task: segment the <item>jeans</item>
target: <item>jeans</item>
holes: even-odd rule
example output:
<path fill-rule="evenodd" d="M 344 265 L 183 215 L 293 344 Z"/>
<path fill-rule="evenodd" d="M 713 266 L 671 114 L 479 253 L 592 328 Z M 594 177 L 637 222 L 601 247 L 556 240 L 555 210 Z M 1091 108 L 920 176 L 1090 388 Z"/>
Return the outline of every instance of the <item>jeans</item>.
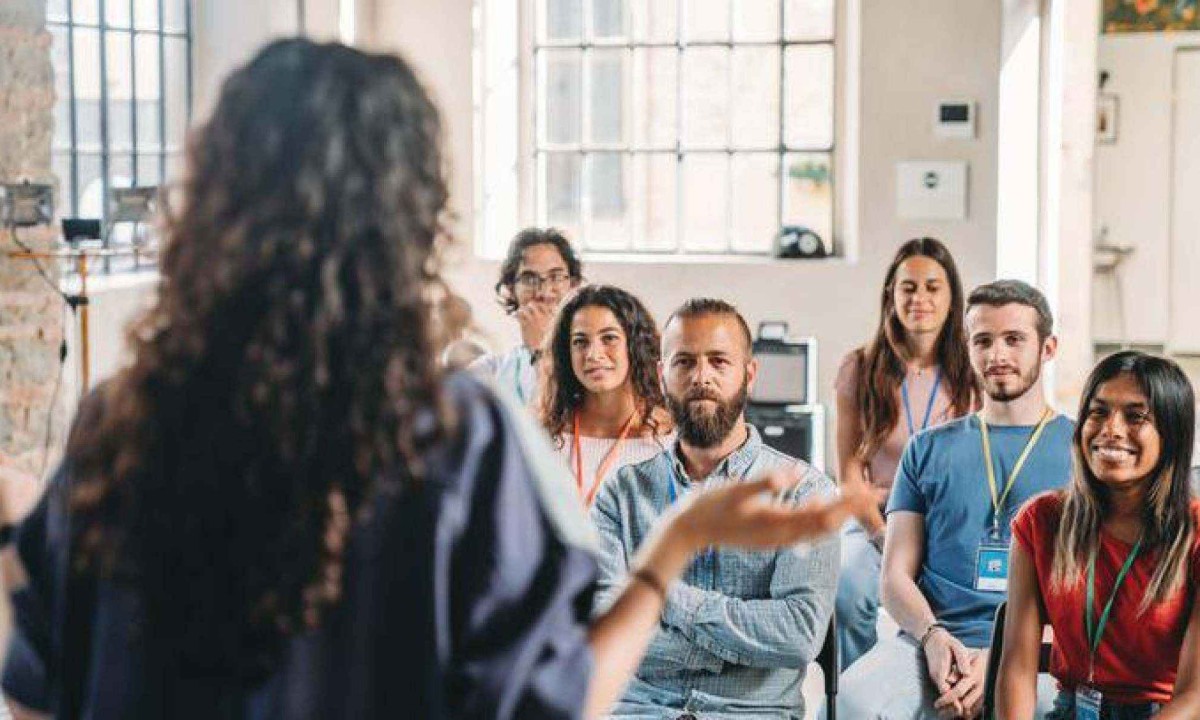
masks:
<path fill-rule="evenodd" d="M 915 640 L 904 633 L 892 638 L 885 638 L 842 675 L 838 698 L 838 717 L 848 720 L 938 720 L 938 715 L 934 708 L 937 692 L 929 676 L 925 657 Z M 1038 675 L 1037 718 L 1050 711 L 1057 684 L 1050 675 Z"/>
<path fill-rule="evenodd" d="M 1117 705 L 1106 701 L 1102 704 L 1100 716 L 1101 720 L 1148 720 L 1158 714 L 1162 706 L 1157 703 L 1142 703 L 1130 705 Z M 1053 709 L 1042 717 L 1046 720 L 1075 720 L 1075 691 L 1064 691 L 1059 692 L 1055 699 Z"/>
<path fill-rule="evenodd" d="M 860 525 L 852 522 L 847 527 L 842 536 L 840 572 L 835 605 L 840 646 L 841 671 L 845 671 L 860 657 L 872 649 L 877 641 L 877 624 L 880 602 L 880 587 L 881 553 Z"/>

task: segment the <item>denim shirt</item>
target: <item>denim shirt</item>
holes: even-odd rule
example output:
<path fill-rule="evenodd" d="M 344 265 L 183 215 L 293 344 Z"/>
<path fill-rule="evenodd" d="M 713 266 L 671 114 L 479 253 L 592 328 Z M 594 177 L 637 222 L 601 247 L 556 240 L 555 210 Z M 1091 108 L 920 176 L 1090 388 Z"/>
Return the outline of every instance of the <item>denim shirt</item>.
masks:
<path fill-rule="evenodd" d="M 659 627 L 625 696 L 612 712 L 612 717 L 673 718 L 688 712 L 704 718 L 801 718 L 805 715 L 801 687 L 808 666 L 820 651 L 833 608 L 840 546 L 835 537 L 772 552 L 720 550 L 699 553 L 679 581 L 670 589 Z M 601 546 L 597 609 L 603 612 L 619 595 L 636 551 L 672 501 L 672 483 L 676 499 L 700 486 L 707 487 L 758 477 L 770 469 L 792 468 L 801 481 L 783 500 L 800 503 L 833 494 L 833 482 L 808 465 L 766 446 L 755 428 L 749 426 L 749 439 L 700 483 L 689 479 L 678 454 L 678 440 L 670 449 L 642 463 L 622 468 L 600 491 L 592 511 Z"/>

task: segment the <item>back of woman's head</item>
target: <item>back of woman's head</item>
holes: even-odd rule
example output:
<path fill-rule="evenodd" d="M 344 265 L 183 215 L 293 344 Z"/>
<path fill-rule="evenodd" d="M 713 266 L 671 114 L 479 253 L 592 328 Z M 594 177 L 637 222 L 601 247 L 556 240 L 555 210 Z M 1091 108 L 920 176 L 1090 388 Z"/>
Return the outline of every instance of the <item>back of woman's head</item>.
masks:
<path fill-rule="evenodd" d="M 1078 579 L 1080 570 L 1099 544 L 1099 529 L 1108 512 L 1108 490 L 1087 463 L 1084 434 L 1086 419 L 1102 386 L 1121 375 L 1131 376 L 1145 397 L 1151 422 L 1159 439 L 1159 457 L 1148 476 L 1143 513 L 1143 536 L 1145 545 L 1161 552 L 1159 566 L 1148 585 L 1145 601 L 1161 601 L 1187 579 L 1187 560 L 1196 530 L 1190 507 L 1192 496 L 1190 477 L 1195 429 L 1195 394 L 1190 382 L 1181 368 L 1172 360 L 1136 351 L 1122 351 L 1104 358 L 1094 367 L 1085 383 L 1080 401 L 1078 418 L 1073 437 L 1074 475 L 1067 489 L 1062 521 L 1058 531 L 1053 576 L 1059 586 L 1069 586 Z"/>
<path fill-rule="evenodd" d="M 260 676 L 275 666 L 285 636 L 319 620 L 322 607 L 337 598 L 340 555 L 324 538 L 343 502 L 353 516 L 379 482 L 397 483 L 404 490 L 420 473 L 420 452 L 443 431 L 430 301 L 439 295 L 438 247 L 446 198 L 438 113 L 411 70 L 400 58 L 367 54 L 339 45 L 290 40 L 273 43 L 225 82 L 214 113 L 190 138 L 179 207 L 168 215 L 158 301 L 131 333 L 133 363 L 90 401 L 69 441 L 68 460 L 76 479 L 72 500 L 81 530 L 77 547 L 88 571 L 124 579 L 139 589 L 152 630 L 145 635 L 200 672 Z"/>
<path fill-rule="evenodd" d="M 907 332 L 896 310 L 895 291 L 898 271 L 904 262 L 915 257 L 924 257 L 936 261 L 944 271 L 950 295 L 949 311 L 937 339 L 936 354 L 944 385 L 956 414 L 969 413 L 974 401 L 976 384 L 970 366 L 964 329 L 965 295 L 955 262 L 948 248 L 936 238 L 924 237 L 908 240 L 899 247 L 886 271 L 879 298 L 879 321 L 873 338 L 862 350 L 857 402 L 862 420 L 863 439 L 858 450 L 860 458 L 866 460 L 878 449 L 900 420 L 900 409 L 895 398 L 906 372 Z"/>
<path fill-rule="evenodd" d="M 560 439 L 573 415 L 582 405 L 585 389 L 573 370 L 571 356 L 572 323 L 576 314 L 585 307 L 607 308 L 617 320 L 626 337 L 626 348 L 629 361 L 629 380 L 644 422 L 657 423 L 654 413 L 665 405 L 657 371 L 660 354 L 660 334 L 653 317 L 637 297 L 623 289 L 608 285 L 585 285 L 568 297 L 559 310 L 547 339 L 546 351 L 549 356 L 549 369 L 541 384 L 539 410 L 543 423 L 553 438 Z"/>

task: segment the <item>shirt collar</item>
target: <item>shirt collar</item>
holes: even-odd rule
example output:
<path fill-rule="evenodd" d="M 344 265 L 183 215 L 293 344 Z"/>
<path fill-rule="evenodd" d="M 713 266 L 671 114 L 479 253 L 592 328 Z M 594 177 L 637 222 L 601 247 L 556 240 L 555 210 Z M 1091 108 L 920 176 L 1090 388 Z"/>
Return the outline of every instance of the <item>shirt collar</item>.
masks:
<path fill-rule="evenodd" d="M 746 422 L 747 437 L 741 446 L 728 455 L 718 464 L 709 477 L 715 476 L 726 477 L 735 476 L 744 479 L 762 449 L 763 443 L 759 431 L 752 425 Z M 689 483 L 693 480 L 688 476 L 681 454 L 681 439 L 677 436 L 671 448 L 670 460 L 677 476 L 683 483 Z"/>

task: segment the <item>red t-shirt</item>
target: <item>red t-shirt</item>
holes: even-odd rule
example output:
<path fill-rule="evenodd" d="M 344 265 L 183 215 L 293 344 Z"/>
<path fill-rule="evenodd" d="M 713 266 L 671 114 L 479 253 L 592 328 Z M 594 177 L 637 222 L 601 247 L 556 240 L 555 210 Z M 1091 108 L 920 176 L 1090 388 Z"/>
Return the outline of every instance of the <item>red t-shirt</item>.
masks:
<path fill-rule="evenodd" d="M 1137 610 L 1158 563 L 1159 551 L 1142 551 L 1129 571 L 1116 598 L 1096 655 L 1094 686 L 1117 703 L 1168 702 L 1172 698 L 1183 639 L 1195 597 L 1195 584 L 1200 578 L 1200 536 L 1192 546 L 1188 562 L 1188 578 L 1183 587 L 1164 603 L 1153 605 L 1141 615 Z M 1050 672 L 1068 692 L 1087 680 L 1090 652 L 1085 628 L 1086 568 L 1076 585 L 1068 590 L 1050 590 L 1055 538 L 1064 500 L 1058 493 L 1047 493 L 1031 499 L 1013 520 L 1013 538 L 1034 560 L 1041 602 L 1054 633 Z M 1097 621 L 1111 593 L 1117 575 L 1133 547 L 1102 531 L 1100 549 L 1097 560 L 1094 617 Z M 1192 500 L 1191 513 L 1200 523 L 1200 500 Z"/>

